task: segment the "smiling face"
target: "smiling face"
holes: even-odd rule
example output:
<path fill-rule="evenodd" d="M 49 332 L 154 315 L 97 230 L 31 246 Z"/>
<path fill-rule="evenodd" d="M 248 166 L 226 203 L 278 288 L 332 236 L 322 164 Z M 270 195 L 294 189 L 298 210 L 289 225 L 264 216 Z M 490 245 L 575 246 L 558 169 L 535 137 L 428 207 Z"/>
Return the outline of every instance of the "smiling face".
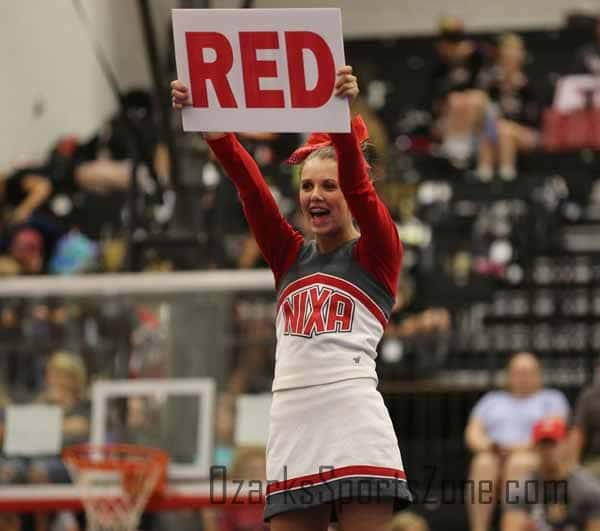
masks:
<path fill-rule="evenodd" d="M 347 235 L 353 232 L 352 218 L 348 206 L 340 188 L 338 180 L 338 167 L 335 159 L 315 156 L 307 159 L 302 170 L 299 198 L 302 212 L 309 224 L 311 230 L 317 239 L 328 238 L 339 236 L 342 243 Z"/>

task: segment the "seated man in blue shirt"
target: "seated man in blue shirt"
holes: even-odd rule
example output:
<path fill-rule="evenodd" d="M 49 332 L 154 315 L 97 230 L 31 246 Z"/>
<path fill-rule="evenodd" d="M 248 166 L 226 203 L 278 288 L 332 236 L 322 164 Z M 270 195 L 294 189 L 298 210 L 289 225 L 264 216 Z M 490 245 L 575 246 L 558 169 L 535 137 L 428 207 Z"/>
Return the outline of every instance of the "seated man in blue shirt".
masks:
<path fill-rule="evenodd" d="M 560 391 L 542 388 L 541 368 L 538 360 L 532 353 L 519 353 L 513 356 L 508 366 L 507 389 L 488 392 L 479 400 L 472 412 L 465 433 L 466 444 L 473 453 L 470 475 L 470 485 L 474 485 L 475 493 L 482 484 L 492 485 L 492 492 L 497 493 L 501 484 L 528 475 L 537 467 L 538 457 L 531 443 L 531 433 L 536 422 L 542 419 L 557 417 L 566 421 L 569 413 L 569 406 L 565 397 Z M 471 531 L 488 531 L 498 495 L 492 495 L 488 500 L 476 495 L 467 497 L 471 527 Z"/>

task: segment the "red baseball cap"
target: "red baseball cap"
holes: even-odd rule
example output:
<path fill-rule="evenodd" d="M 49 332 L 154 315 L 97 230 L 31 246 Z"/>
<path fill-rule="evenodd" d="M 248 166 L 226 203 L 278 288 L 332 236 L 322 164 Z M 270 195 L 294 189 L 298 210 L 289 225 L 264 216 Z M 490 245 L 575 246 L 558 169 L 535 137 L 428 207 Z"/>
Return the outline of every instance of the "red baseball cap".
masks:
<path fill-rule="evenodd" d="M 534 425 L 533 432 L 533 440 L 534 444 L 544 441 L 548 441 L 558 442 L 562 440 L 566 437 L 567 431 L 566 423 L 560 418 L 548 418 L 540 420 Z"/>
<path fill-rule="evenodd" d="M 18 260 L 27 258 L 39 254 L 43 251 L 43 238 L 39 231 L 27 227 L 19 230 L 14 236 L 10 246 L 10 250 L 13 257 Z"/>

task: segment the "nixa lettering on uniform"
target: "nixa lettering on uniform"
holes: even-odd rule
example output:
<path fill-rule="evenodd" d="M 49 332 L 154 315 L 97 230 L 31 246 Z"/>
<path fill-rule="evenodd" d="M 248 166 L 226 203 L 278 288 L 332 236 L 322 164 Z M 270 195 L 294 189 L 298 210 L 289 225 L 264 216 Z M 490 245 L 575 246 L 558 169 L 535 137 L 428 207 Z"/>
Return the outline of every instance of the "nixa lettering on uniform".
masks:
<path fill-rule="evenodd" d="M 333 55 L 326 41 L 316 33 L 308 31 L 285 31 L 284 35 L 288 72 L 288 82 L 291 108 L 317 108 L 323 106 L 331 98 L 335 82 L 335 69 Z M 208 108 L 207 83 L 211 82 L 219 104 L 222 108 L 238 108 L 238 103 L 226 75 L 234 68 L 234 56 L 232 44 L 226 36 L 217 32 L 185 32 L 193 107 L 200 108 Z M 273 31 L 240 31 L 239 36 L 239 45 L 245 104 L 246 108 L 285 108 L 284 91 L 279 89 L 260 89 L 260 78 L 278 78 L 277 63 L 273 60 L 258 60 L 257 50 L 278 50 L 280 45 L 278 32 Z M 305 51 L 311 52 L 315 59 L 317 68 L 317 80 L 315 86 L 308 90 L 303 56 Z M 214 61 L 208 61 L 203 52 L 208 49 L 214 51 Z"/>
<path fill-rule="evenodd" d="M 344 294 L 325 287 L 311 286 L 287 297 L 282 306 L 284 318 L 284 334 L 308 337 L 325 333 L 346 332 L 351 331 L 354 312 L 354 303 L 352 299 Z"/>

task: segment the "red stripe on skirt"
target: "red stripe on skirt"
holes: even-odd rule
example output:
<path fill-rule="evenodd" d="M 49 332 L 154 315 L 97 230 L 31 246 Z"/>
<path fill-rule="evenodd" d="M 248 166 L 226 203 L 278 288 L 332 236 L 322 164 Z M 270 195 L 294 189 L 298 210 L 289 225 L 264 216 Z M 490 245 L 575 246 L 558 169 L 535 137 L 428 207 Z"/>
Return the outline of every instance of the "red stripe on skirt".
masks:
<path fill-rule="evenodd" d="M 324 470 L 318 473 L 294 478 L 276 482 L 269 482 L 267 486 L 267 496 L 278 492 L 301 487 L 309 487 L 313 485 L 350 476 L 371 477 L 379 477 L 394 478 L 400 480 L 406 480 L 406 473 L 402 470 L 382 467 L 362 465 L 356 466 L 349 466 Z"/>

